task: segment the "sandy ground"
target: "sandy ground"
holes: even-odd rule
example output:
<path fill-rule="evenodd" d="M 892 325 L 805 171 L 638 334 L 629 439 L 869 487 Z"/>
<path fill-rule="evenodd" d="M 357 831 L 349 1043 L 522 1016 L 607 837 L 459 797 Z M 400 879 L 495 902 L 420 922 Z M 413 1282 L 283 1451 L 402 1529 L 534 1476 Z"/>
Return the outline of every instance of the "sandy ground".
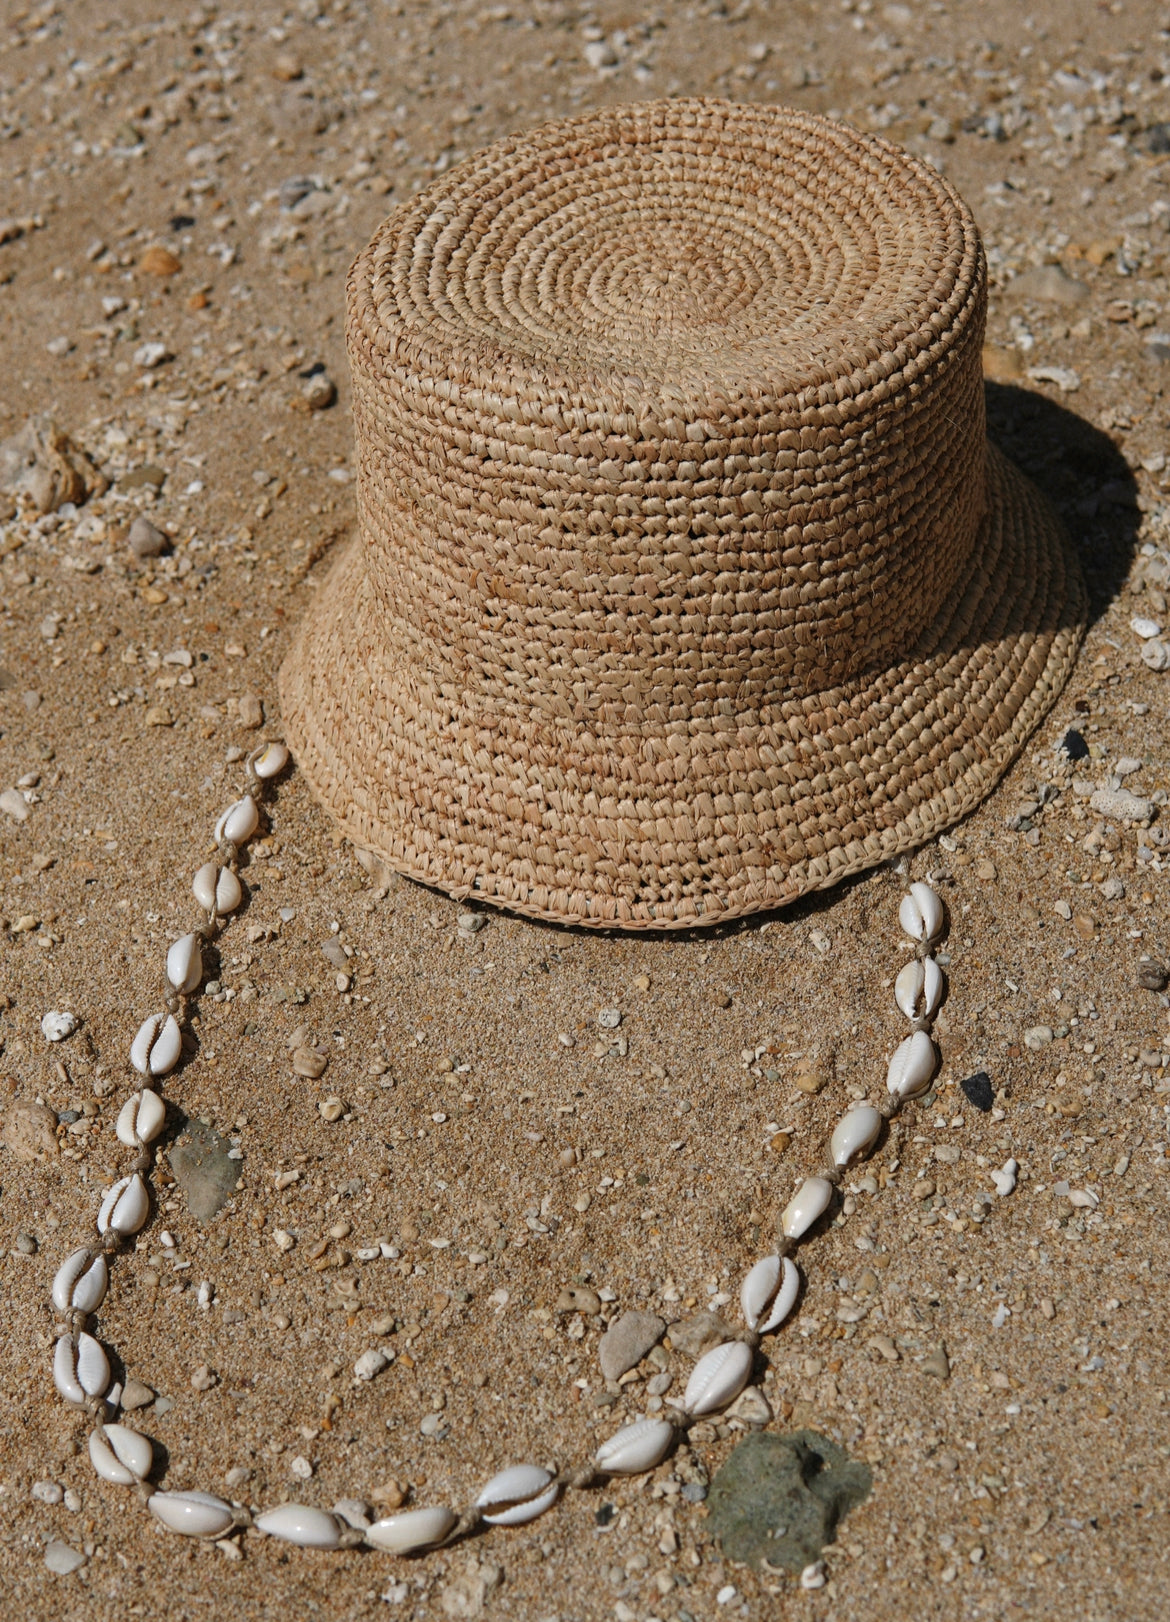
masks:
<path fill-rule="evenodd" d="M 538 1622 L 726 1616 L 1151 1618 L 1165 1614 L 1167 1535 L 1167 997 L 1138 984 L 1142 962 L 1169 952 L 1163 860 L 1170 677 L 1145 668 L 1131 617 L 1166 618 L 1165 581 L 1139 549 L 1165 546 L 1170 219 L 1166 14 L 1158 4 L 758 4 L 629 6 L 345 4 L 191 9 L 80 3 L 8 10 L 0 74 L 0 438 L 47 410 L 104 469 L 111 491 L 53 524 L 1 508 L 0 788 L 25 780 L 27 820 L 0 819 L 2 1106 L 39 1097 L 61 1115 L 57 1154 L 33 1163 L 0 1149 L 0 1567 L 7 1614 L 57 1618 L 471 1616 L 486 1581 L 486 1613 Z M 542 1521 L 409 1564 L 378 1554 L 311 1554 L 248 1535 L 242 1560 L 159 1533 L 128 1491 L 98 1484 L 84 1452 L 85 1426 L 51 1391 L 49 1281 L 123 1157 L 112 1134 L 133 1026 L 154 1003 L 165 942 L 190 924 L 189 878 L 254 740 L 252 695 L 279 736 L 275 675 L 290 633 L 352 519 L 351 431 L 341 338 L 345 266 L 389 205 L 486 140 L 576 107 L 685 90 L 831 110 L 925 152 L 953 178 L 981 219 L 993 272 L 989 402 L 995 435 L 1058 502 L 1083 551 L 1095 619 L 1069 689 L 994 798 L 908 868 L 937 875 L 952 918 L 939 1092 L 904 1123 L 807 1256 L 808 1289 L 798 1316 L 769 1349 L 763 1387 L 781 1427 L 811 1423 L 874 1467 L 873 1496 L 845 1521 L 819 1592 L 728 1565 L 686 1486 L 719 1467 L 740 1433 L 732 1422 L 640 1481 L 579 1493 Z M 876 1087 L 898 1029 L 891 999 L 902 876 L 882 870 L 775 918 L 692 939 L 603 939 L 496 917 L 467 937 L 445 897 L 369 876 L 334 838 L 294 770 L 245 873 L 249 896 L 197 1011 L 197 1050 L 167 1086 L 173 1139 L 187 1118 L 212 1121 L 239 1149 L 240 1188 L 220 1216 L 201 1225 L 163 1171 L 159 1211 L 116 1273 L 99 1325 L 118 1370 L 172 1400 L 139 1410 L 166 1484 L 329 1506 L 343 1496 L 464 1504 L 506 1462 L 576 1460 L 647 1403 L 648 1363 L 607 1407 L 595 1349 L 604 1319 L 635 1305 L 674 1320 L 737 1290 L 798 1174 L 854 1089 Z M 1124 787 L 1155 800 L 1148 826 L 1099 814 L 1088 797 L 1133 760 Z M 138 511 L 172 532 L 170 556 L 139 562 L 123 536 Z M 302 1024 L 330 1061 L 317 1082 L 293 1075 L 288 1039 Z M 566 1285 L 613 1293 L 595 1318 L 554 1311 Z M 969 1108 L 957 1083 L 985 1068 L 999 1096 L 993 1116 Z M 39 1031 L 47 1009 L 72 1009 L 81 1027 L 55 1048 Z M 375 1381 L 355 1386 L 351 1365 L 374 1344 L 396 1355 Z M 301 411 L 314 366 L 337 382 L 335 406 Z M 344 995 L 320 945 L 334 933 L 354 952 Z M 1015 1195 L 977 1203 L 1009 1155 L 1022 1167 Z M 74 1576 L 45 1569 L 51 1537 L 89 1557 Z M 1071 768 L 1054 751 L 1075 724 L 1091 753 Z M 953 1371 L 944 1383 L 921 1368 L 942 1341 Z M 591 29 L 615 61 L 598 71 L 583 56 Z M 793 1082 L 812 1063 L 825 1081 L 815 1096 Z M 69 1490 L 55 1505 L 31 1495 L 37 1481 Z"/>

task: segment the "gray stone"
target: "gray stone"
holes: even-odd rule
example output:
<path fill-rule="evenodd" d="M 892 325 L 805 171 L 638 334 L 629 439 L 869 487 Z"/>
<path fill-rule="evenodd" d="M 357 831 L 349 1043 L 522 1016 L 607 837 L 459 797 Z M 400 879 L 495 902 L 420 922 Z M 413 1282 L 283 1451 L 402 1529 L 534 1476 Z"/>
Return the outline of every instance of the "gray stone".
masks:
<path fill-rule="evenodd" d="M 86 1558 L 84 1554 L 57 1540 L 53 1540 L 46 1544 L 44 1558 L 46 1567 L 52 1572 L 67 1576 L 86 1564 Z"/>
<path fill-rule="evenodd" d="M 615 1380 L 637 1364 L 658 1341 L 665 1330 L 665 1322 L 655 1314 L 632 1310 L 623 1314 L 602 1336 L 599 1345 L 600 1366 L 605 1380 Z"/>
<path fill-rule="evenodd" d="M 735 1332 L 718 1313 L 703 1311 L 671 1325 L 669 1332 L 672 1348 L 684 1356 L 696 1359 L 717 1345 L 734 1338 Z"/>
<path fill-rule="evenodd" d="M 138 558 L 151 558 L 163 555 L 171 544 L 168 536 L 143 516 L 139 515 L 133 520 L 128 533 L 128 544 Z"/>
<path fill-rule="evenodd" d="M 190 1121 L 168 1155 L 171 1168 L 187 1199 L 191 1214 L 199 1221 L 210 1221 L 231 1196 L 238 1184 L 241 1168 L 240 1163 L 229 1158 L 230 1142 L 219 1135 L 209 1123 L 197 1119 Z"/>
<path fill-rule="evenodd" d="M 797 1573 L 818 1559 L 824 1546 L 834 1541 L 839 1520 L 870 1494 L 873 1473 L 826 1437 L 806 1429 L 783 1436 L 758 1431 L 736 1447 L 712 1483 L 707 1500 L 710 1522 L 728 1559 L 759 1566 L 763 1562 Z"/>

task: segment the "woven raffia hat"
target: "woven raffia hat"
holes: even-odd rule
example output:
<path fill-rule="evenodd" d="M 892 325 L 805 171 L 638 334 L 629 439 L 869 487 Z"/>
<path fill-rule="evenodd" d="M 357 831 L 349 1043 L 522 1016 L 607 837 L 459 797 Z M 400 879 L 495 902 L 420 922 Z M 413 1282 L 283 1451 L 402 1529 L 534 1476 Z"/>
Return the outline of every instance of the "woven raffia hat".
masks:
<path fill-rule="evenodd" d="M 495 144 L 396 210 L 351 267 L 347 333 L 355 398 L 359 532 L 310 611 L 281 675 L 289 740 L 316 793 L 350 836 L 405 875 L 539 917 L 620 928 L 692 927 L 779 905 L 923 842 L 965 815 L 995 784 L 1066 680 L 1084 624 L 1084 592 L 1057 518 L 1029 483 L 986 441 L 981 363 L 986 265 L 972 216 L 936 172 L 885 141 L 803 113 L 706 101 L 672 101 L 604 109 Z"/>

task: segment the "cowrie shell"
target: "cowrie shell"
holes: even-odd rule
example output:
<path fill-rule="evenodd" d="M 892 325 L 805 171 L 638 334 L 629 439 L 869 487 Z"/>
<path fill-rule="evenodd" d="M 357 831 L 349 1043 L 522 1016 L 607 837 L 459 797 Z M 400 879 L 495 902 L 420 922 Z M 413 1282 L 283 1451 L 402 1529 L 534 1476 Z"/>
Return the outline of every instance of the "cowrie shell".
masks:
<path fill-rule="evenodd" d="M 670 1445 L 675 1430 L 667 1421 L 647 1419 L 635 1422 L 622 1428 L 600 1446 L 595 1453 L 595 1462 L 598 1469 L 612 1475 L 635 1475 L 651 1470 L 663 1459 Z"/>
<path fill-rule="evenodd" d="M 899 912 L 899 921 L 904 931 L 913 939 L 920 942 L 930 942 L 937 938 L 943 928 L 944 916 L 941 900 L 930 886 L 920 881 L 912 884 L 900 903 Z"/>
<path fill-rule="evenodd" d="M 255 1521 L 256 1527 L 269 1536 L 307 1548 L 336 1549 L 341 1541 L 341 1529 L 335 1516 L 318 1508 L 294 1503 L 285 1503 L 257 1517 Z"/>
<path fill-rule="evenodd" d="M 740 1294 L 741 1307 L 746 1325 L 762 1334 L 777 1329 L 791 1311 L 799 1292 L 800 1273 L 791 1259 L 770 1255 L 757 1262 L 744 1278 Z"/>
<path fill-rule="evenodd" d="M 170 1529 L 183 1535 L 201 1537 L 219 1537 L 231 1528 L 235 1519 L 234 1512 L 229 1504 L 214 1495 L 194 1490 L 188 1491 L 155 1493 L 149 1498 L 147 1506 L 159 1521 Z"/>
<path fill-rule="evenodd" d="M 53 1370 L 55 1386 L 64 1400 L 74 1406 L 85 1407 L 87 1398 L 105 1396 L 110 1384 L 110 1369 L 105 1350 L 94 1337 L 82 1332 L 75 1338 L 71 1335 L 62 1336 L 56 1343 Z"/>
<path fill-rule="evenodd" d="M 153 1460 L 153 1449 L 150 1439 L 127 1427 L 115 1424 L 108 1424 L 91 1433 L 89 1439 L 89 1454 L 96 1473 L 104 1480 L 113 1484 L 132 1485 L 148 1476 Z"/>
<path fill-rule="evenodd" d="M 139 1232 L 147 1219 L 149 1212 L 149 1198 L 145 1184 L 138 1172 L 117 1181 L 105 1194 L 100 1205 L 97 1220 L 98 1232 L 104 1235 L 109 1229 L 126 1236 Z"/>
<path fill-rule="evenodd" d="M 165 1122 L 165 1105 L 160 1097 L 150 1089 L 144 1089 L 128 1097 L 119 1114 L 116 1125 L 116 1133 L 120 1142 L 130 1148 L 136 1148 L 151 1141 L 159 1134 Z"/>
<path fill-rule="evenodd" d="M 289 752 L 286 746 L 278 742 L 269 742 L 252 762 L 252 769 L 260 780 L 268 780 L 278 775 L 287 766 L 289 759 Z"/>
<path fill-rule="evenodd" d="M 84 1248 L 75 1251 L 62 1263 L 55 1276 L 52 1288 L 52 1299 L 55 1310 L 63 1315 L 71 1311 L 92 1313 L 97 1310 L 105 1296 L 108 1285 L 108 1267 L 104 1256 Z"/>
<path fill-rule="evenodd" d="M 890 1093 L 903 1100 L 912 1099 L 919 1096 L 927 1090 L 935 1069 L 937 1058 L 933 1043 L 924 1031 L 917 1031 L 899 1045 L 890 1061 L 887 1078 L 887 1086 Z"/>
<path fill-rule="evenodd" d="M 785 1237 L 793 1240 L 801 1238 L 827 1209 L 832 1197 L 833 1187 L 827 1179 L 818 1177 L 806 1178 L 786 1207 L 781 1217 L 781 1228 Z"/>
<path fill-rule="evenodd" d="M 730 1341 L 714 1348 L 703 1356 L 693 1369 L 685 1390 L 683 1406 L 687 1413 L 696 1416 L 716 1411 L 726 1406 L 738 1396 L 750 1376 L 753 1358 L 752 1349 L 742 1341 Z"/>
<path fill-rule="evenodd" d="M 428 1548 L 442 1541 L 457 1523 L 458 1517 L 450 1508 L 439 1506 L 417 1509 L 381 1519 L 373 1523 L 365 1532 L 366 1542 L 392 1553 L 405 1554 Z"/>
<path fill-rule="evenodd" d="M 895 1000 L 900 1010 L 910 1019 L 931 1019 L 940 1004 L 943 990 L 942 972 L 933 958 L 929 957 L 923 960 L 913 959 L 904 966 L 895 980 Z"/>
<path fill-rule="evenodd" d="M 834 1129 L 830 1139 L 830 1151 L 835 1167 L 844 1168 L 854 1160 L 868 1154 L 873 1148 L 881 1129 L 881 1115 L 871 1104 L 861 1104 L 847 1112 Z"/>
<path fill-rule="evenodd" d="M 259 825 L 259 815 L 257 807 L 251 795 L 247 795 L 230 806 L 222 813 L 215 826 L 215 838 L 217 842 L 227 841 L 241 847 L 255 832 Z"/>
<path fill-rule="evenodd" d="M 174 1016 L 160 1013 L 149 1016 L 139 1028 L 130 1049 L 130 1061 L 139 1074 L 157 1076 L 168 1074 L 178 1062 L 182 1051 L 182 1036 L 180 1028 Z"/>
<path fill-rule="evenodd" d="M 203 973 L 201 940 L 198 935 L 190 933 L 173 942 L 168 951 L 166 969 L 168 980 L 177 992 L 189 994 L 198 988 Z"/>
<path fill-rule="evenodd" d="M 548 1471 L 534 1465 L 516 1465 L 508 1468 L 491 1478 L 475 1501 L 486 1523 L 497 1525 L 519 1525 L 534 1519 L 551 1507 L 560 1488 Z"/>
<path fill-rule="evenodd" d="M 220 867 L 214 862 L 208 862 L 198 869 L 194 877 L 192 887 L 196 901 L 204 911 L 224 916 L 234 911 L 242 902 L 242 889 L 236 875 L 229 869 Z"/>

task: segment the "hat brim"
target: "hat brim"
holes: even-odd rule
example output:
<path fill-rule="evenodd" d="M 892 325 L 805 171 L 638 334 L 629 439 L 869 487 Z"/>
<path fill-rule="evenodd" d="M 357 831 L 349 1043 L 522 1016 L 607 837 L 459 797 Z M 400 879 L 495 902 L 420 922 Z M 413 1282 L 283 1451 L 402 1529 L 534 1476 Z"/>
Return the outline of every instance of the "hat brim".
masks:
<path fill-rule="evenodd" d="M 567 720 L 508 723 L 433 695 L 396 658 L 395 629 L 372 592 L 360 540 L 350 545 L 315 598 L 281 671 L 280 690 L 289 744 L 316 797 L 357 846 L 376 852 L 394 871 L 463 899 L 472 896 L 533 918 L 591 927 L 647 930 L 693 928 L 779 907 L 921 845 L 959 821 L 990 792 L 1056 698 L 1072 667 L 1086 623 L 1087 599 L 1077 562 L 1059 519 L 1039 492 L 1001 452 L 987 446 L 987 514 L 965 575 L 943 611 L 901 662 L 812 697 L 772 707 L 767 717 L 735 717 L 726 732 L 705 730 L 648 811 L 627 749 Z"/>

